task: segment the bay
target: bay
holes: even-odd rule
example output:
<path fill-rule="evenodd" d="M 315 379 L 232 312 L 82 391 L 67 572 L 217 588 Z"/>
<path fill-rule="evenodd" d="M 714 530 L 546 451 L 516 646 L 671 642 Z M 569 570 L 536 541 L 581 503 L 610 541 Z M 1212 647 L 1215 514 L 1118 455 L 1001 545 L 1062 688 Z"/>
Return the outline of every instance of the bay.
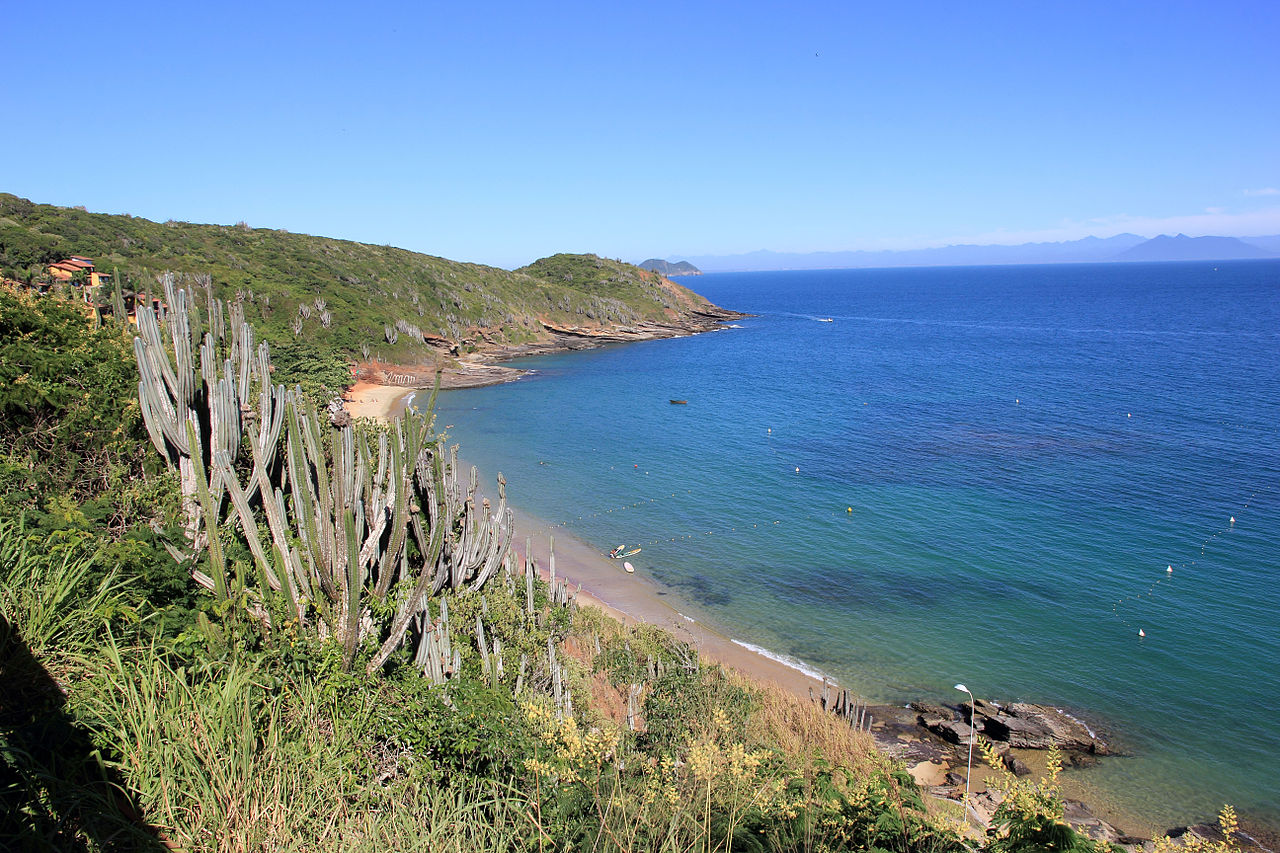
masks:
<path fill-rule="evenodd" d="M 513 385 L 441 394 L 438 420 L 489 480 L 502 471 L 513 503 L 601 548 L 641 544 L 633 563 L 682 599 L 681 609 L 716 623 L 735 638 L 796 658 L 876 701 L 959 700 L 951 685 L 963 681 L 981 698 L 1051 702 L 1102 726 L 1126 754 L 1085 772 L 1122 806 L 1170 823 L 1211 816 L 1224 803 L 1280 825 L 1280 722 L 1280 434 L 1280 261 L 812 271 L 705 275 L 681 280 L 718 304 L 757 315 L 721 332 L 514 362 L 537 372 Z"/>

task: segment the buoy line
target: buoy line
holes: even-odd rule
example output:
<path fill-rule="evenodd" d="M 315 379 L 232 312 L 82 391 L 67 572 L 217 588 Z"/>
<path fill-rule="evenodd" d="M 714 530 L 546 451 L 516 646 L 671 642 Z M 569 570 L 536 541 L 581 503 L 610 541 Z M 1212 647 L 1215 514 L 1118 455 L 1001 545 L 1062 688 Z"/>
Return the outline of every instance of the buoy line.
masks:
<path fill-rule="evenodd" d="M 1154 598 L 1162 584 L 1173 581 L 1181 572 L 1196 569 L 1199 560 L 1203 560 L 1210 545 L 1236 528 L 1239 519 L 1247 513 L 1262 490 L 1255 490 L 1236 513 L 1229 515 L 1226 522 L 1203 540 L 1200 546 L 1198 558 L 1178 563 L 1168 563 L 1144 592 L 1127 595 L 1116 600 L 1112 606 L 1113 616 L 1140 638 L 1147 636 L 1144 628 L 1123 615 L 1120 608 L 1128 602 Z"/>

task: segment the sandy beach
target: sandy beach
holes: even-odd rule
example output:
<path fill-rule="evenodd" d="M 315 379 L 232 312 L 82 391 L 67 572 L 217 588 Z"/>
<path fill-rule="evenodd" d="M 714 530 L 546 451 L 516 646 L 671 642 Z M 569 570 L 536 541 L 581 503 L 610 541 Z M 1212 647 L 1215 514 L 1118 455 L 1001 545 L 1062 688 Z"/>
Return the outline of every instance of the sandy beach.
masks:
<path fill-rule="evenodd" d="M 358 381 L 348 389 L 343 399 L 345 409 L 353 418 L 367 418 L 386 423 L 403 411 L 404 401 L 414 390 L 401 387 L 382 385 L 364 381 Z"/>
<path fill-rule="evenodd" d="M 516 509 L 516 536 L 512 546 L 523 556 L 528 545 L 544 577 L 548 574 L 550 537 L 554 537 L 554 551 L 557 576 L 568 581 L 572 590 L 582 585 L 578 596 L 579 604 L 598 607 L 626 624 L 642 623 L 664 628 L 680 639 L 695 646 L 702 656 L 755 679 L 772 682 L 804 697 L 822 690 L 821 677 L 741 645 L 711 626 L 683 614 L 669 601 L 668 593 L 643 574 L 629 574 L 623 569 L 623 560 L 614 560 L 569 534 L 523 515 Z"/>

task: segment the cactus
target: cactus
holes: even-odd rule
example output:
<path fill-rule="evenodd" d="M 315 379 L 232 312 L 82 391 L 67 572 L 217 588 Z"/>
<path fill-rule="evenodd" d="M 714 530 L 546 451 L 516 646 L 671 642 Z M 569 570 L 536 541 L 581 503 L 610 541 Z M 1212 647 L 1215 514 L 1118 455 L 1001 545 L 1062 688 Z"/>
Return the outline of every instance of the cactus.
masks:
<path fill-rule="evenodd" d="M 360 645 L 375 633 L 379 648 L 368 664 L 370 672 L 382 666 L 410 635 L 416 642 L 415 665 L 439 682 L 460 666 L 461 650 L 448 642 L 447 605 L 442 604 L 442 620 L 427 619 L 429 600 L 445 591 L 480 590 L 502 569 L 504 582 L 511 583 L 512 563 L 508 556 L 515 520 L 506 504 L 505 481 L 499 474 L 496 507 L 477 497 L 478 473 L 472 467 L 465 487 L 460 478 L 456 447 L 446 448 L 442 437 L 430 438 L 434 392 L 424 414 L 411 413 L 371 441 L 372 431 L 354 426 L 339 407 L 323 414 L 301 391 L 272 384 L 267 344 L 256 345 L 240 301 L 226 306 L 210 297 L 203 331 L 191 290 L 175 288 L 173 276 L 163 277 L 168 308 L 140 310 L 135 352 L 140 371 L 139 398 L 147 431 L 155 447 L 181 475 L 191 557 L 208 550 L 207 572 L 194 570 L 195 579 L 224 599 L 230 591 L 223 541 L 228 513 L 237 518 L 260 581 L 249 593 L 250 607 L 268 623 L 269 600 L 281 603 L 288 617 L 341 645 L 344 666 L 350 668 Z M 495 639 L 492 655 L 478 619 L 479 644 L 490 680 L 502 678 L 500 647 Z M 374 604 L 394 605 L 389 625 L 377 626 L 372 616 Z M 246 445 L 253 459 L 246 481 L 241 482 L 239 459 Z M 532 569 L 528 565 L 528 605 L 532 613 Z"/>
<path fill-rule="evenodd" d="M 227 340 L 222 303 L 209 299 L 209 327 L 202 335 L 192 289 L 177 289 L 171 273 L 161 277 L 166 303 L 157 311 L 145 305 L 137 308 L 138 332 L 133 344 L 139 371 L 139 403 L 148 435 L 162 456 L 179 471 L 186 521 L 186 534 L 193 557 L 205 548 L 221 519 L 225 489 L 216 456 L 223 452 L 233 465 L 240 453 L 244 423 L 254 420 L 263 425 L 259 449 L 263 465 L 270 466 L 277 445 L 284 404 L 283 389 L 271 386 L 268 346 L 253 347 L 253 333 L 238 305 L 232 308 L 231 339 Z M 197 575 L 197 580 L 222 596 L 227 592 L 219 578 Z M 247 492 L 250 500 L 259 489 L 255 480 Z M 257 397 L 257 411 L 248 404 Z M 226 569 L 215 564 L 215 574 Z"/>
<path fill-rule="evenodd" d="M 441 616 L 428 626 L 426 622 L 427 614 L 424 610 L 415 618 L 420 639 L 413 665 L 436 684 L 443 684 L 456 673 L 457 664 L 450 643 L 447 599 L 441 599 Z"/>

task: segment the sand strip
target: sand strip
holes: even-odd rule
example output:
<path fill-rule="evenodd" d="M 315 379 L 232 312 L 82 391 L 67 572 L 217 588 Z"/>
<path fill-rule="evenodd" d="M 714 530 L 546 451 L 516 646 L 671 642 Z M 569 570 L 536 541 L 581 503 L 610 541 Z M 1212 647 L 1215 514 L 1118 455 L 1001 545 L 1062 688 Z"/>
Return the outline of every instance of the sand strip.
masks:
<path fill-rule="evenodd" d="M 677 609 L 680 603 L 651 579 L 640 572 L 629 574 L 623 569 L 623 561 L 611 559 L 592 546 L 560 528 L 549 528 L 554 541 L 557 577 L 565 579 L 574 590 L 580 583 L 579 603 L 598 607 L 626 624 L 644 623 L 666 629 L 679 639 L 695 646 L 702 656 L 758 680 L 773 682 L 805 698 L 812 687 L 817 694 L 823 685 L 821 679 L 790 665 L 740 645 L 714 626 L 702 621 L 694 621 Z M 514 549 L 523 556 L 528 539 L 535 560 L 544 577 L 548 574 L 548 524 L 516 510 L 516 537 L 513 542 Z"/>
<path fill-rule="evenodd" d="M 382 385 L 358 380 L 344 395 L 344 408 L 354 418 L 368 418 L 381 422 L 386 422 L 403 410 L 402 401 L 415 391 L 401 387 Z"/>

